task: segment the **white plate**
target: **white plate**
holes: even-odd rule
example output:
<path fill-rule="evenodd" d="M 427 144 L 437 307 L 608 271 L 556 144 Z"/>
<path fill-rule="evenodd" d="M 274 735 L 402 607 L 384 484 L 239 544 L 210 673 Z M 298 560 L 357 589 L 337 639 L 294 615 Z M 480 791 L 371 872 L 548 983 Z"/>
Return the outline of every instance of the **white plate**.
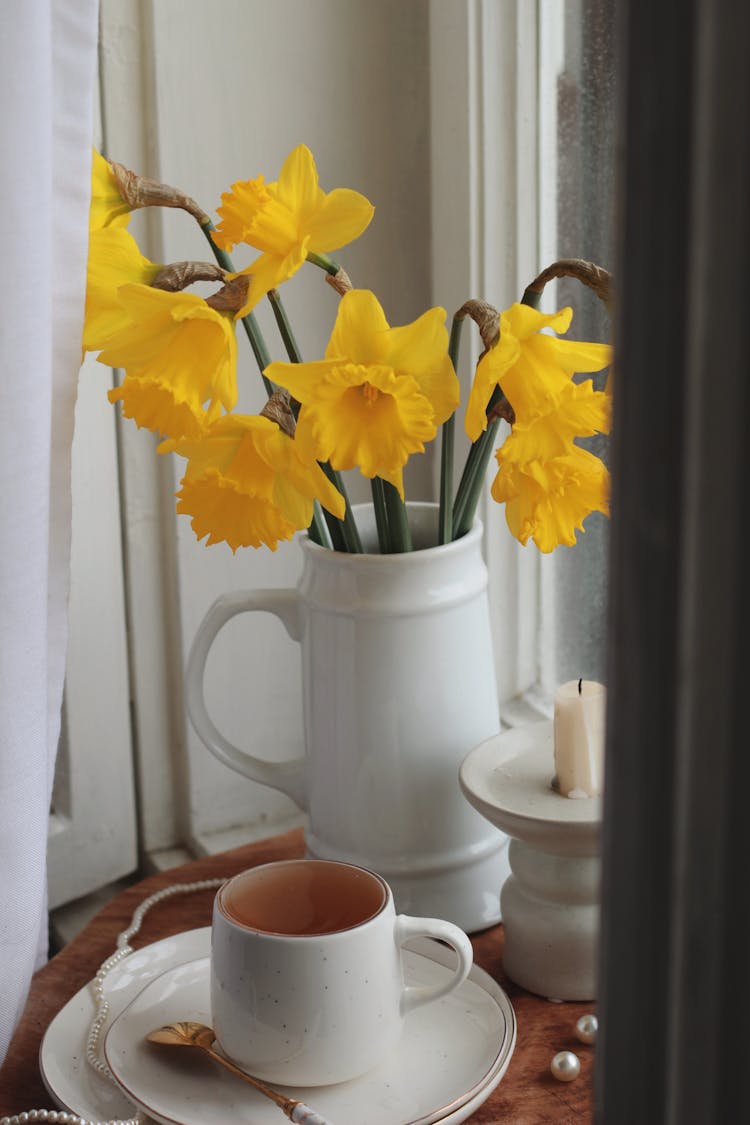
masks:
<path fill-rule="evenodd" d="M 506 1011 L 500 997 L 473 979 L 441 1001 L 410 1014 L 397 1050 L 380 1066 L 351 1082 L 316 1088 L 278 1088 L 312 1107 L 336 1125 L 430 1125 L 443 1121 L 482 1093 L 486 1099 L 508 1062 L 511 1035 Z M 168 970 L 148 985 L 113 1023 L 105 1039 L 105 1059 L 129 1099 L 164 1125 L 204 1125 L 208 1122 L 231 1122 L 235 1125 L 279 1125 L 279 1108 L 195 1050 L 150 1044 L 145 1035 L 162 1024 L 186 1019 L 210 1024 L 209 959 L 205 957 Z M 451 974 L 452 953 L 429 939 L 405 954 L 405 974 L 410 984 L 434 985 Z"/>
<path fill-rule="evenodd" d="M 163 1023 L 187 1018 L 209 1023 L 207 958 L 211 931 L 207 928 L 165 939 L 129 957 L 109 975 L 107 993 L 113 1008 L 106 1046 L 108 1063 L 128 1092 L 128 1098 L 90 1070 L 84 1060 L 86 1035 L 93 1008 L 86 989 L 73 998 L 50 1025 L 41 1050 L 42 1072 L 50 1092 L 63 1107 L 92 1119 L 132 1114 L 133 1101 L 158 1121 L 182 1125 L 209 1125 L 230 1120 L 235 1125 L 279 1125 L 284 1116 L 279 1109 L 206 1058 L 189 1050 L 144 1043 L 145 1032 Z M 475 966 L 468 979 L 454 994 L 410 1014 L 398 1052 L 363 1078 L 337 1086 L 292 1092 L 329 1118 L 336 1125 L 406 1125 L 459 1125 L 490 1095 L 507 1068 L 515 1043 L 515 1017 L 507 996 L 487 974 Z M 427 984 L 448 971 L 452 954 L 438 943 L 423 939 L 405 954 L 408 981 Z"/>
<path fill-rule="evenodd" d="M 119 1088 L 92 1069 L 86 1060 L 86 1046 L 90 1025 L 96 1013 L 90 985 L 86 985 L 63 1007 L 48 1027 L 41 1044 L 39 1060 L 41 1076 L 51 1096 L 59 1107 L 94 1121 L 132 1117 L 133 1105 L 123 1095 Z M 109 972 L 105 980 L 105 995 L 111 1004 L 106 1028 L 150 980 L 167 969 L 188 960 L 207 955 L 210 949 L 210 926 L 166 938 L 135 951 Z"/>

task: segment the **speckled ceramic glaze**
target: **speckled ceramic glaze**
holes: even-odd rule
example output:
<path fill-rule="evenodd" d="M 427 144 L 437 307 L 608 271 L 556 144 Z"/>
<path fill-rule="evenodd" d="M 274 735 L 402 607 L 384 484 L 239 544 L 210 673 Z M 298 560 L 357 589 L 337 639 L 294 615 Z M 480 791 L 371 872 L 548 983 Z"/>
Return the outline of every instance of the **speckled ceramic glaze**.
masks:
<path fill-rule="evenodd" d="M 230 1122 L 234 1125 L 279 1125 L 285 1119 L 276 1105 L 204 1057 L 151 1044 L 146 1037 L 157 1025 L 188 1017 L 210 1024 L 209 977 L 210 926 L 177 934 L 138 949 L 108 973 L 104 988 L 110 1007 L 105 1026 L 105 1054 L 117 1084 L 108 1081 L 86 1062 L 86 1041 L 94 1010 L 92 983 L 87 983 L 60 1011 L 46 1030 L 40 1052 L 40 1070 L 52 1100 L 60 1108 L 94 1122 L 132 1116 L 134 1103 L 148 1115 L 146 1120 L 173 1125 L 203 1125 Z M 505 1074 L 514 1050 L 516 1031 L 514 1012 L 506 994 L 488 974 L 474 964 L 467 980 L 449 995 L 410 1014 L 397 1049 L 361 1078 L 334 1086 L 296 1089 L 294 1093 L 338 1125 L 460 1125 L 486 1100 Z M 422 938 L 403 953 L 407 983 L 430 987 L 451 973 L 455 954 L 441 943 Z"/>
<path fill-rule="evenodd" d="M 376 914 L 360 924 L 338 932 L 310 935 L 261 932 L 236 923 L 222 910 L 222 890 L 216 895 L 212 925 L 211 986 L 211 1020 L 218 1042 L 229 1057 L 253 1075 L 277 1084 L 312 1086 L 342 1082 L 361 1075 L 379 1063 L 396 1045 L 409 1012 L 450 993 L 464 981 L 472 967 L 472 946 L 463 931 L 447 921 L 396 915 L 391 890 L 374 873 L 384 890 L 384 903 Z M 434 987 L 416 987 L 404 983 L 401 946 L 409 939 L 421 936 L 437 938 L 452 946 L 459 960 L 455 973 Z M 292 867 L 293 863 L 320 862 L 303 860 L 268 866 Z"/>
<path fill-rule="evenodd" d="M 507 731 L 472 750 L 461 765 L 460 784 L 471 805 L 511 836 L 509 852 L 511 874 L 502 885 L 501 898 L 505 934 L 503 965 L 509 977 L 527 990 L 555 1000 L 593 1000 L 597 994 L 596 975 L 599 926 L 601 797 L 570 799 L 552 789 L 554 724 L 541 722 Z"/>
<path fill-rule="evenodd" d="M 406 554 L 378 555 L 371 506 L 355 508 L 366 552 L 352 555 L 325 549 L 302 536 L 303 572 L 296 590 L 241 591 L 218 598 L 196 632 L 186 672 L 186 699 L 191 722 L 208 749 L 225 764 L 256 781 L 287 792 L 308 814 L 306 839 L 309 855 L 354 863 L 378 871 L 392 887 L 397 909 L 415 915 L 446 917 L 470 933 L 497 923 L 500 916 L 497 889 L 507 874 L 507 838 L 463 800 L 456 778 L 461 761 L 470 749 L 498 732 L 500 727 L 481 525 L 456 542 L 436 547 L 437 505 L 409 504 L 409 517 L 416 550 Z M 276 614 L 301 647 L 305 758 L 280 764 L 262 761 L 227 741 L 207 713 L 203 689 L 205 663 L 216 635 L 233 616 L 254 610 Z"/>

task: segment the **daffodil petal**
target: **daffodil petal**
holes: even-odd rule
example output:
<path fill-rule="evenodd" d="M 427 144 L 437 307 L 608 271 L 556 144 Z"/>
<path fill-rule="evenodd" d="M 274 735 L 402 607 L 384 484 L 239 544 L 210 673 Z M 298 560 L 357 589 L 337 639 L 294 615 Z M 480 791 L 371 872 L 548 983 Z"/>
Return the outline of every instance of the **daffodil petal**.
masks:
<path fill-rule="evenodd" d="M 129 317 L 121 302 L 119 294 L 121 286 L 130 283 L 150 284 L 162 267 L 143 257 L 134 238 L 123 227 L 111 226 L 90 233 L 85 316 L 82 343 L 87 351 L 99 350 L 112 333 L 122 328 L 128 323 Z"/>
<path fill-rule="evenodd" d="M 507 370 L 500 383 L 503 392 L 513 407 L 517 422 L 532 419 L 543 413 L 548 413 L 559 396 L 570 383 L 570 376 L 561 368 L 554 364 L 539 362 L 538 356 L 527 341 L 523 346 L 518 361 Z"/>
<path fill-rule="evenodd" d="M 496 383 L 496 379 L 491 366 L 488 362 L 488 356 L 484 355 L 480 360 L 477 366 L 466 407 L 464 423 L 468 439 L 473 442 L 477 440 L 487 427 L 487 417 L 486 410 Z"/>
<path fill-rule="evenodd" d="M 415 321 L 410 324 L 388 329 L 388 348 L 385 361 L 397 371 L 407 373 L 416 379 L 422 392 L 432 402 L 436 425 L 440 425 L 455 412 L 460 400 L 460 386 L 447 351 L 448 345 L 448 335 L 445 325 L 445 309 L 433 308 L 424 313 Z"/>
<path fill-rule="evenodd" d="M 124 308 L 134 320 L 145 319 L 163 312 L 175 319 L 183 319 L 192 315 L 203 315 L 208 319 L 215 314 L 201 297 L 194 293 L 186 292 L 175 293 L 141 284 L 132 283 L 122 286 L 119 292 L 119 298 Z"/>
<path fill-rule="evenodd" d="M 330 360 L 322 360 L 296 364 L 277 361 L 270 363 L 264 370 L 264 375 L 271 381 L 287 389 L 294 398 L 301 403 L 307 402 L 314 393 L 317 386 L 337 365 L 336 361 Z"/>
<path fill-rule="evenodd" d="M 514 336 L 520 341 L 524 341 L 534 334 L 545 328 L 550 328 L 558 334 L 564 334 L 569 328 L 572 318 L 572 308 L 566 307 L 554 313 L 548 314 L 543 313 L 523 303 L 516 302 L 507 309 L 503 315 L 507 320 L 507 326 Z"/>
<path fill-rule="evenodd" d="M 250 277 L 247 295 L 243 305 L 236 315 L 236 319 L 242 318 L 257 305 L 268 292 L 280 285 L 294 275 L 306 261 L 307 247 L 306 238 L 301 245 L 293 247 L 283 259 L 271 254 L 261 254 L 249 267 L 239 272 Z"/>
<path fill-rule="evenodd" d="M 291 493 L 303 496 L 311 504 L 313 499 L 318 499 L 322 505 L 339 518 L 343 518 L 345 511 L 345 502 L 343 496 L 328 479 L 314 459 L 308 459 L 301 451 L 297 441 L 275 427 L 275 432 L 266 432 L 256 438 L 257 450 L 275 470 L 275 495 L 280 506 L 288 514 L 292 511 L 286 504 L 298 503 Z M 304 519 L 306 527 L 311 521 L 311 511 Z"/>
<path fill-rule="evenodd" d="M 297 215 L 300 225 L 306 227 L 311 218 L 321 206 L 325 195 L 319 186 L 318 175 L 313 155 L 307 145 L 299 144 L 288 155 L 283 163 L 275 189 L 276 198 L 293 213 Z"/>
<path fill-rule="evenodd" d="M 437 307 L 426 311 L 414 321 L 406 325 L 391 327 L 388 331 L 388 349 L 386 362 L 396 370 L 406 371 L 418 378 L 421 374 L 429 371 L 447 353 L 448 335 L 445 325 L 446 314 L 444 309 Z"/>
<path fill-rule="evenodd" d="M 91 232 L 106 228 L 121 228 L 128 225 L 132 208 L 122 198 L 109 162 L 94 148 L 92 154 L 91 196 L 89 218 L 89 227 Z"/>
<path fill-rule="evenodd" d="M 539 335 L 529 342 L 542 361 L 558 365 L 568 374 L 601 371 L 611 363 L 612 351 L 610 345 L 559 339 L 544 335 Z"/>
<path fill-rule="evenodd" d="M 336 320 L 325 354 L 327 359 L 341 358 L 360 364 L 379 364 L 384 362 L 389 345 L 387 334 L 389 326 L 381 305 L 373 293 L 368 290 L 353 289 L 346 293 L 339 302 Z"/>
<path fill-rule="evenodd" d="M 467 404 L 464 423 L 467 435 L 473 443 L 487 427 L 486 411 L 495 386 L 502 385 L 505 375 L 517 363 L 521 353 L 521 346 L 517 338 L 512 334 L 508 322 L 501 317 L 501 329 L 497 342 L 479 359 Z"/>
<path fill-rule="evenodd" d="M 339 188 L 327 194 L 318 208 L 308 221 L 307 228 L 310 238 L 309 249 L 314 252 L 321 253 L 337 250 L 358 238 L 369 225 L 374 214 L 374 207 L 365 196 L 351 189 Z"/>

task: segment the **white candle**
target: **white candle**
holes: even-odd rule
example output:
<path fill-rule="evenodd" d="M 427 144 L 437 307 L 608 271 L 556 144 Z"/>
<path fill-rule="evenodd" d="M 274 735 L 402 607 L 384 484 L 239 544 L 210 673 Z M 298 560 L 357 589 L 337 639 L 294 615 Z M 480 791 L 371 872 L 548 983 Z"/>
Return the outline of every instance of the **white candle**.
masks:
<path fill-rule="evenodd" d="M 554 701 L 554 757 L 556 776 L 556 787 L 563 796 L 577 798 L 591 797 L 600 793 L 602 787 L 605 728 L 606 688 L 596 681 L 574 680 L 561 685 L 556 691 Z"/>

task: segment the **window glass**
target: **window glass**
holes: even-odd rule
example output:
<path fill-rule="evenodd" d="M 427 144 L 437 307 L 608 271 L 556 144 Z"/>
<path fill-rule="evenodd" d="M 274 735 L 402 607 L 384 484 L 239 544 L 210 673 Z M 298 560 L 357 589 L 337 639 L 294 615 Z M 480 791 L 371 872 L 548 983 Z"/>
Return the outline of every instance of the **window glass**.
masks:
<path fill-rule="evenodd" d="M 612 270 L 614 193 L 614 3 L 597 0 L 565 0 L 563 64 L 557 80 L 557 149 L 558 181 L 556 205 L 556 257 L 581 257 Z M 555 577 L 555 673 L 558 683 L 581 676 L 603 680 L 605 668 L 606 587 L 609 520 L 594 512 L 586 520 L 575 548 L 559 547 L 554 555 Z M 592 292 L 573 279 L 562 279 L 557 283 L 556 306 L 572 305 L 575 314 L 568 338 L 611 341 L 611 321 L 605 306 Z M 609 438 L 599 436 L 580 442 L 608 463 Z M 595 388 L 603 389 L 607 374 L 593 376 Z"/>

